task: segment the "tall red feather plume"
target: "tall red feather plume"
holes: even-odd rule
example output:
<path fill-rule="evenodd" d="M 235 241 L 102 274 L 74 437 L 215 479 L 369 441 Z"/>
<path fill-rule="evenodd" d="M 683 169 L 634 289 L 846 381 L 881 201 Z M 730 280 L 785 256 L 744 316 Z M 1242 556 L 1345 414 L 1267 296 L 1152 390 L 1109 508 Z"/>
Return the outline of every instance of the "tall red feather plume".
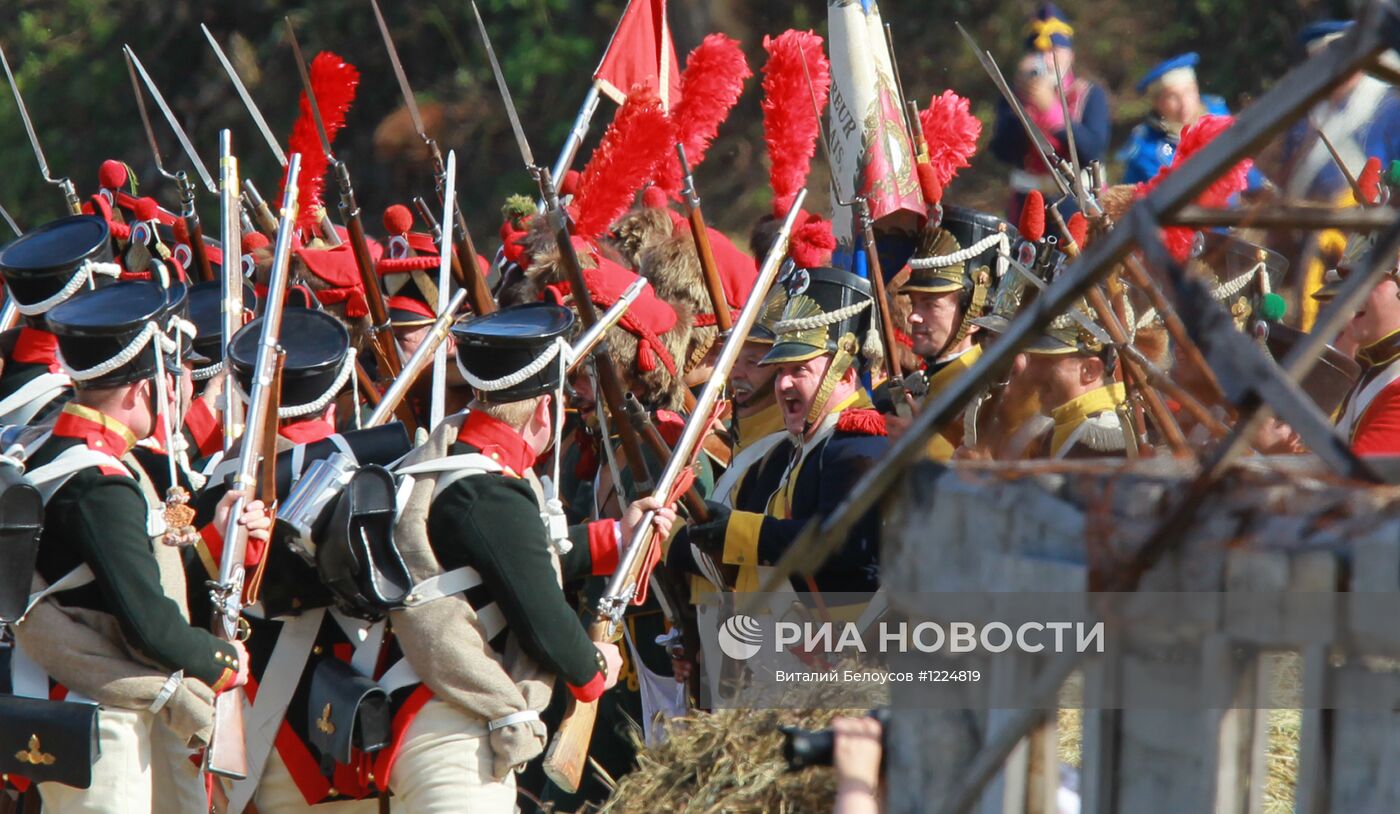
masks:
<path fill-rule="evenodd" d="M 1137 186 L 1136 197 L 1144 197 L 1159 186 L 1165 179 L 1234 123 L 1233 116 L 1206 115 L 1182 131 L 1180 142 L 1170 166 L 1162 168 L 1152 179 Z M 1197 205 L 1212 208 L 1226 208 L 1229 204 L 1229 199 L 1247 187 L 1249 171 L 1253 165 L 1252 160 L 1245 158 L 1216 179 L 1196 200 Z M 1188 227 L 1166 227 L 1162 234 L 1164 243 L 1175 260 L 1182 263 L 1188 258 L 1196 232 Z"/>
<path fill-rule="evenodd" d="M 674 128 L 659 97 L 648 87 L 639 85 L 630 92 L 580 177 L 573 204 L 576 210 L 576 235 L 590 239 L 602 235 L 611 223 L 629 208 L 637 190 L 650 180 L 659 162 L 674 145 Z"/>
<path fill-rule="evenodd" d="M 321 144 L 306 94 L 303 90 L 299 103 L 299 114 L 288 140 L 288 151 L 301 153 L 302 160 L 298 184 L 298 227 L 303 230 L 311 229 L 318 220 L 315 213 L 322 204 L 326 172 L 330 163 Z M 318 108 L 329 139 L 333 142 L 345 122 L 345 117 L 354 100 L 360 76 L 356 68 L 334 53 L 323 51 L 314 57 L 309 67 L 310 82 L 317 98 Z"/>
<path fill-rule="evenodd" d="M 1380 199 L 1381 161 L 1379 157 L 1370 156 L 1357 180 L 1364 200 L 1359 202 L 1363 205 L 1374 205 Z"/>
<path fill-rule="evenodd" d="M 684 145 L 691 168 L 698 167 L 719 129 L 742 94 L 744 82 L 753 75 L 738 42 L 722 34 L 709 34 L 687 57 L 685 69 L 681 76 L 681 97 L 670 113 L 679 142 Z M 683 182 L 679 161 L 666 159 L 660 162 L 656 175 L 656 186 L 677 200 Z"/>
<path fill-rule="evenodd" d="M 831 223 L 827 220 L 811 216 L 800 226 L 795 229 L 790 240 L 788 254 L 799 268 L 809 269 L 830 266 L 834 250 L 837 246 Z"/>
<path fill-rule="evenodd" d="M 1044 236 L 1046 221 L 1045 205 L 1042 192 L 1033 189 L 1027 194 L 1019 222 L 1019 230 L 1023 238 L 1032 242 L 1039 242 Z"/>
<path fill-rule="evenodd" d="M 970 101 L 946 89 L 941 95 L 932 97 L 927 108 L 920 112 L 921 129 L 928 146 L 929 162 L 940 195 L 960 169 L 970 166 L 970 159 L 975 154 L 982 127 L 980 120 L 970 112 Z"/>
<path fill-rule="evenodd" d="M 779 218 L 786 217 L 797 194 L 806 184 L 819 133 L 819 121 L 812 107 L 812 96 L 815 92 L 817 110 L 826 108 L 830 86 L 830 66 L 823 49 L 823 38 L 814 33 L 789 30 L 775 38 L 765 37 L 763 46 L 770 56 L 764 68 L 762 109 L 764 118 L 764 130 L 770 158 L 770 182 L 773 192 L 773 214 Z M 810 90 L 807 81 L 808 74 L 812 80 Z"/>

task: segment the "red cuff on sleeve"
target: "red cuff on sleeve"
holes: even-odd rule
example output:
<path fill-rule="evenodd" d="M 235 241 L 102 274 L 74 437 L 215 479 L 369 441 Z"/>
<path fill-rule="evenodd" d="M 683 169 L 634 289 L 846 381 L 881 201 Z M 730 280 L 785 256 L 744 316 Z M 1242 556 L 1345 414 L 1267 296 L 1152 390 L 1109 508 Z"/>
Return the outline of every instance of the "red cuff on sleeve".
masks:
<path fill-rule="evenodd" d="M 213 522 L 209 522 L 200 529 L 199 533 L 204 546 L 210 558 L 215 564 L 215 572 L 217 575 L 217 564 L 222 560 L 222 550 L 224 542 L 221 529 Z"/>
<path fill-rule="evenodd" d="M 619 561 L 619 551 L 616 521 L 611 519 L 591 522 L 588 527 L 588 541 L 592 568 L 591 573 L 595 576 L 609 576 L 615 571 Z"/>
<path fill-rule="evenodd" d="M 598 699 L 603 693 L 605 689 L 606 677 L 603 672 L 599 672 L 585 685 L 581 686 L 567 685 L 576 700 L 582 703 L 590 703 Z"/>
<path fill-rule="evenodd" d="M 185 426 L 201 456 L 208 456 L 222 448 L 222 425 L 219 418 L 205 400 L 196 398 L 192 403 L 186 415 Z"/>

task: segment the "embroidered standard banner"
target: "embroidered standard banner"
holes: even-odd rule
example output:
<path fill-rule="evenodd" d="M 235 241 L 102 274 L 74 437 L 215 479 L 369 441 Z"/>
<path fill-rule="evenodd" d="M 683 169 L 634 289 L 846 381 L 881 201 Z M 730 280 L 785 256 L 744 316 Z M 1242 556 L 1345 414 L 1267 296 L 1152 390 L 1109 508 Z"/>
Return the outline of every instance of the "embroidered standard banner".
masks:
<path fill-rule="evenodd" d="M 900 90 L 896 83 L 877 0 L 829 0 L 828 17 L 831 84 L 828 118 L 834 177 L 838 178 L 841 195 L 851 195 L 853 188 L 867 197 L 876 222 L 903 212 L 911 225 L 923 212 Z M 832 216 L 834 232 L 842 242 L 854 236 L 851 209 L 838 206 Z"/>

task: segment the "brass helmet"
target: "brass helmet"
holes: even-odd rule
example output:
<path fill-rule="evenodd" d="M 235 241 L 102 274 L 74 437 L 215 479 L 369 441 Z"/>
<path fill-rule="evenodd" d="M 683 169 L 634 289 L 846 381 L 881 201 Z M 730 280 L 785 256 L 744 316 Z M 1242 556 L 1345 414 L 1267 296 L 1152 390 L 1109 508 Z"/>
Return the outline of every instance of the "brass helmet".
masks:
<path fill-rule="evenodd" d="M 909 275 L 899 286 L 900 293 L 916 292 L 931 293 L 960 292 L 961 322 L 949 338 L 948 347 L 954 346 L 963 340 L 976 319 L 986 315 L 994 290 L 1005 274 L 1008 260 L 1016 258 L 1025 265 L 1031 265 L 1035 256 L 1034 246 L 1023 240 L 1013 225 L 994 215 L 958 206 L 943 206 L 940 220 L 930 220 L 920 232 L 915 252 L 909 263 Z"/>

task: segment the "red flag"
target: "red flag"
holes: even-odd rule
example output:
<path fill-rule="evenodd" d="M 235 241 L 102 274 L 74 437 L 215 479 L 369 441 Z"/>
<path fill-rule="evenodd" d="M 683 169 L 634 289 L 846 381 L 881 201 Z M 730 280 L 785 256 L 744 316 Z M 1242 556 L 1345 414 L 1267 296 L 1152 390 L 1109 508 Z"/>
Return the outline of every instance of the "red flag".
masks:
<path fill-rule="evenodd" d="M 594 75 L 595 82 L 599 90 L 619 105 L 623 103 L 631 89 L 639 83 L 654 89 L 667 110 L 680 98 L 680 74 L 677 56 L 666 16 L 666 0 L 629 0 L 608 48 Z"/>

